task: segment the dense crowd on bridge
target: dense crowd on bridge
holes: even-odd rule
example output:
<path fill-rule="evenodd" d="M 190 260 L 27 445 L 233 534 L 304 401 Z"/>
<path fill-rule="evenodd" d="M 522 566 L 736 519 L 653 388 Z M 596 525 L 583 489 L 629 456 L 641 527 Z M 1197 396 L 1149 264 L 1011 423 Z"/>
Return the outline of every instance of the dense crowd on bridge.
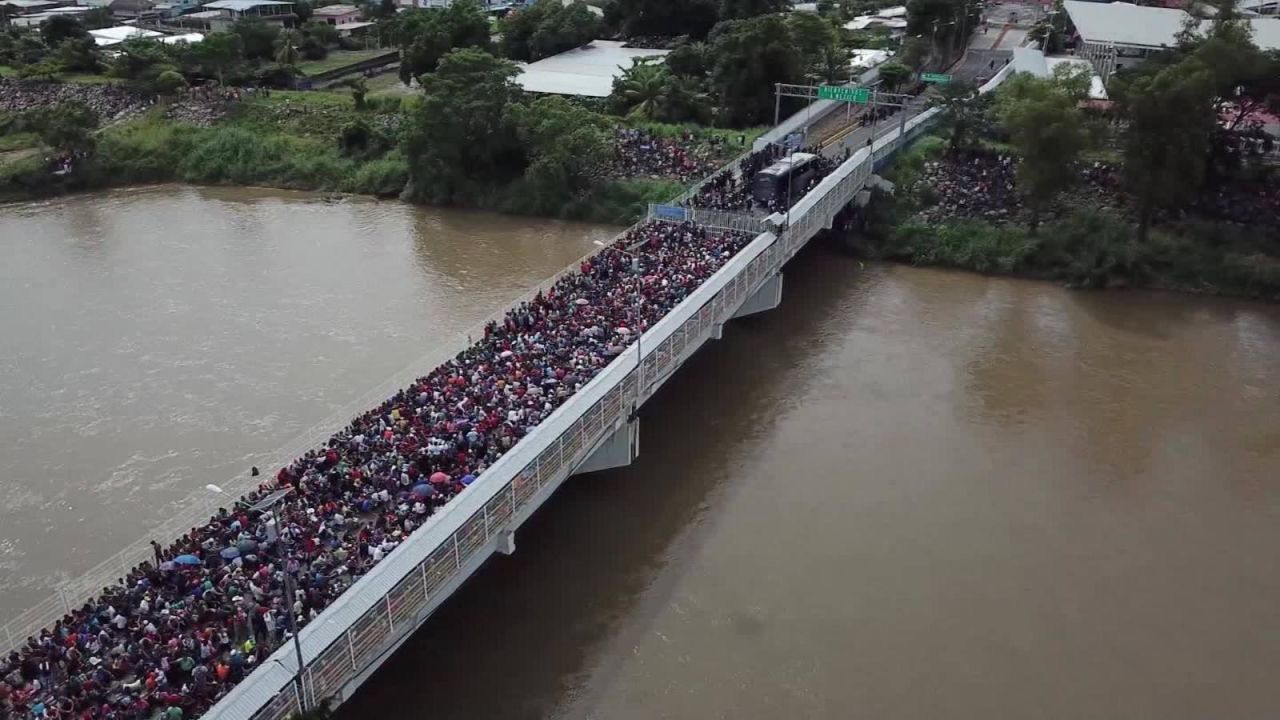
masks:
<path fill-rule="evenodd" d="M 701 141 L 689 130 L 674 138 L 658 136 L 645 129 L 620 126 L 614 130 L 614 144 L 615 154 L 612 173 L 620 177 L 634 178 L 639 177 L 676 178 L 686 183 L 715 171 L 719 164 L 717 157 L 725 151 L 723 138 L 716 136 L 706 141 Z"/>
<path fill-rule="evenodd" d="M 785 196 L 763 202 L 752 196 L 752 184 L 756 174 L 789 155 L 789 151 L 781 145 L 770 144 L 740 160 L 736 169 L 726 169 L 709 178 L 685 204 L 691 207 L 723 211 L 752 213 L 758 211 L 769 213 L 787 210 L 789 199 Z M 816 155 L 814 166 L 816 171 L 803 186 L 791 188 L 790 203 L 799 200 L 850 155 L 846 152 L 842 158 L 834 160 L 823 155 L 820 148 L 806 147 L 796 152 Z"/>
<path fill-rule="evenodd" d="M 623 251 L 605 248 L 546 290 L 486 327 L 484 338 L 336 433 L 324 446 L 294 461 L 247 498 L 165 548 L 155 544 L 155 561 L 144 564 L 0 661 L 0 720 L 180 720 L 200 715 L 289 638 L 286 573 L 297 581 L 292 610 L 304 625 L 501 456 L 750 241 L 745 235 L 711 230 L 692 224 L 651 223 L 632 230 L 617 242 Z M 270 493 L 276 503 L 267 511 L 251 507 Z"/>

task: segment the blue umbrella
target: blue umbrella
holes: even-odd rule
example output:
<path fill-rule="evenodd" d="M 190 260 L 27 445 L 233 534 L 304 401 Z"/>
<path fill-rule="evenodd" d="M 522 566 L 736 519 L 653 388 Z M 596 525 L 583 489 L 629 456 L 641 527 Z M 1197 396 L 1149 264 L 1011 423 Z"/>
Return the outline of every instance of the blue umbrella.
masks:
<path fill-rule="evenodd" d="M 201 565 L 202 563 L 201 559 L 194 555 L 190 554 L 184 554 L 173 558 L 173 563 L 180 565 L 194 566 L 195 565 Z"/>
<path fill-rule="evenodd" d="M 464 486 L 468 486 L 476 480 L 476 476 L 472 474 L 468 474 L 461 477 L 461 482 Z"/>
<path fill-rule="evenodd" d="M 223 559 L 230 560 L 240 556 L 240 550 L 235 547 L 227 547 L 220 551 L 220 555 Z"/>
<path fill-rule="evenodd" d="M 430 497 L 435 493 L 434 489 L 429 484 L 423 483 L 413 487 L 412 494 L 417 497 Z"/>

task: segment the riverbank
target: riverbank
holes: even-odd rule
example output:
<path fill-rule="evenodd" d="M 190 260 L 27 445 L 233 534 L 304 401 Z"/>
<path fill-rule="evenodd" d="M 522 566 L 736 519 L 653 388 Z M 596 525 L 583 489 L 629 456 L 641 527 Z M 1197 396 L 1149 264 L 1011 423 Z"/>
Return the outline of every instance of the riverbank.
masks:
<path fill-rule="evenodd" d="M 27 131 L 8 133 L 0 122 L 0 201 L 14 201 L 141 184 L 175 182 L 211 185 L 249 186 L 394 197 L 400 197 L 410 180 L 408 161 L 399 148 L 400 123 L 412 97 L 370 98 L 359 111 L 348 91 L 275 91 L 268 94 L 192 100 L 112 110 L 124 114 L 97 132 L 94 152 L 73 162 L 71 171 L 60 175 L 51 171 L 50 151 L 39 146 L 37 136 Z M 627 226 L 643 215 L 649 203 L 665 201 L 680 193 L 685 184 L 674 178 L 610 177 L 597 184 L 588 194 L 570 199 L 550 213 L 531 206 L 517 184 L 468 202 L 466 208 L 518 215 L 532 215 Z"/>
<path fill-rule="evenodd" d="M 1280 242 L 1264 216 L 1261 224 L 1227 221 L 1191 214 L 1156 224 L 1145 243 L 1138 240 L 1137 224 L 1129 215 L 1118 191 L 1103 198 L 1086 188 L 1068 198 L 1034 232 L 1013 199 L 1012 166 L 997 153 L 985 160 L 966 158 L 961 164 L 968 173 L 940 180 L 936 170 L 945 152 L 941 138 L 924 138 L 882 174 L 895 185 L 894 193 L 876 192 L 846 238 L 847 246 L 868 257 L 925 266 L 936 266 L 1054 281 L 1081 288 L 1135 287 L 1218 294 L 1280 301 Z"/>

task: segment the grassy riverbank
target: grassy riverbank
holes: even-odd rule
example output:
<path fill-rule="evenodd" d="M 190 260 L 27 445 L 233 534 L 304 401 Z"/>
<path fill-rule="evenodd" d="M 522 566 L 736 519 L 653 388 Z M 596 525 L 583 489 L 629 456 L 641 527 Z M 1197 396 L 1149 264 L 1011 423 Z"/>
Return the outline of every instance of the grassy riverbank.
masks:
<path fill-rule="evenodd" d="M 1076 287 L 1144 287 L 1215 293 L 1280 300 L 1280 262 L 1274 238 L 1268 238 L 1263 229 L 1193 218 L 1156 225 L 1145 242 L 1139 241 L 1136 222 L 1121 210 L 1083 205 L 1061 211 L 1032 233 L 1023 217 L 993 221 L 974 219 L 920 220 L 920 212 L 934 202 L 930 188 L 912 190 L 926 162 L 942 156 L 944 141 L 932 136 L 921 140 L 883 174 L 895 184 L 895 194 L 876 193 L 864 217 L 864 226 L 849 237 L 851 247 L 873 258 L 1057 281 Z"/>
<path fill-rule="evenodd" d="M 28 132 L 0 135 L 0 201 L 11 201 L 137 184 L 163 182 L 254 186 L 398 197 L 409 179 L 408 163 L 398 147 L 398 128 L 404 104 L 417 101 L 412 97 L 376 98 L 363 111 L 356 111 L 349 91 L 290 92 L 278 91 L 265 98 L 257 97 L 237 102 L 223 118 L 197 124 L 171 116 L 164 106 L 98 131 L 92 157 L 77 162 L 73 173 L 58 176 L 49 171 L 47 151 L 39 147 L 37 136 Z M 569 201 L 552 214 L 559 218 L 625 225 L 642 215 L 649 203 L 667 201 L 684 188 L 674 180 L 639 178 L 605 180 L 585 196 Z M 476 198 L 470 207 L 509 214 L 547 214 L 531 206 L 519 183 L 487 197 Z M 660 126 L 658 132 L 676 134 L 681 126 Z"/>

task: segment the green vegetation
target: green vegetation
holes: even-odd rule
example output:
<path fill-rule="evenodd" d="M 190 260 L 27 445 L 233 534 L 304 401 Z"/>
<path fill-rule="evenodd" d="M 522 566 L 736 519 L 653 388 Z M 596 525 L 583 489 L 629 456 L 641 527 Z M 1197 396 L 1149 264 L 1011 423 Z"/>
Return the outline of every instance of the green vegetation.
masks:
<path fill-rule="evenodd" d="M 586 44 L 602 34 L 602 22 L 582 3 L 563 4 L 560 0 L 539 0 L 530 6 L 510 13 L 500 24 L 501 39 L 500 50 L 505 57 L 515 60 L 532 62 Z"/>
<path fill-rule="evenodd" d="M 1021 75 L 1004 84 L 992 102 L 961 86 L 945 87 L 935 100 L 948 114 L 937 136 L 926 137 L 900 156 L 886 175 L 897 188 L 892 196 L 877 191 L 861 219 L 860 247 L 874 257 L 1055 280 L 1082 287 L 1139 286 L 1181 289 L 1280 299 L 1280 238 L 1274 213 L 1254 201 L 1261 187 L 1274 194 L 1277 170 L 1241 148 L 1254 132 L 1242 121 L 1255 109 L 1274 107 L 1280 88 L 1280 53 L 1260 52 L 1228 11 L 1202 36 L 1186 36 L 1181 46 L 1115 78 L 1110 88 L 1117 102 L 1113 118 L 1096 117 L 1083 103 L 1088 78 L 1067 73 L 1044 80 Z M 1008 213 L 978 212 L 976 218 L 930 209 L 942 199 L 925 178 L 926 163 L 945 162 L 956 152 L 963 160 L 994 148 L 1015 158 L 1016 189 L 1023 209 Z M 1107 185 L 1078 188 L 1083 162 L 1112 164 L 1117 170 L 1104 169 Z"/>

